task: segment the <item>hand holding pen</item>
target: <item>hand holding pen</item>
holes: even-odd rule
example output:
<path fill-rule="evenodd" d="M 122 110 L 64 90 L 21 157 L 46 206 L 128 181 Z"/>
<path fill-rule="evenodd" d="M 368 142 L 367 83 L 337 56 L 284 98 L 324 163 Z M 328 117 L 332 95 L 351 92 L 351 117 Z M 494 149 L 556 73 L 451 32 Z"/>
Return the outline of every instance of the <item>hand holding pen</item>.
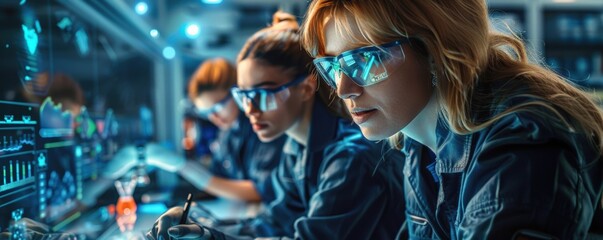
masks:
<path fill-rule="evenodd" d="M 192 194 L 189 194 L 183 207 L 175 207 L 170 209 L 158 218 L 154 225 L 146 235 L 147 239 L 161 240 L 176 239 L 211 239 L 211 235 L 208 230 L 204 229 L 202 226 L 195 224 L 186 224 L 188 217 L 188 213 L 192 204 Z"/>
<path fill-rule="evenodd" d="M 185 203 L 183 213 L 181 216 L 179 223 L 180 225 L 185 224 L 186 224 L 186 220 L 188 219 L 188 216 L 190 209 L 192 201 L 192 195 L 190 192 L 187 197 L 187 199 Z"/>

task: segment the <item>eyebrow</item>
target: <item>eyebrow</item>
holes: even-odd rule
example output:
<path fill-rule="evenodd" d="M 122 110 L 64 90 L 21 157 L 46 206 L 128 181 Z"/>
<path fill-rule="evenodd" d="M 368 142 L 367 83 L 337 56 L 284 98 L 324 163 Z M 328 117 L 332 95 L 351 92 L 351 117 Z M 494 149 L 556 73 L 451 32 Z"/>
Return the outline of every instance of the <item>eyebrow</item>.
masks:
<path fill-rule="evenodd" d="M 279 85 L 276 82 L 272 81 L 263 81 L 265 82 L 261 82 L 253 85 L 252 88 L 257 88 L 266 86 L 270 86 Z"/>
<path fill-rule="evenodd" d="M 337 49 L 342 51 L 339 52 L 339 54 L 334 54 L 327 49 L 325 45 L 324 53 L 326 55 L 321 57 L 334 57 L 340 55 L 340 54 L 350 50 L 353 50 L 359 48 L 370 46 L 372 46 L 373 45 L 359 44 L 352 44 L 352 45 L 344 47 L 343 49 Z"/>

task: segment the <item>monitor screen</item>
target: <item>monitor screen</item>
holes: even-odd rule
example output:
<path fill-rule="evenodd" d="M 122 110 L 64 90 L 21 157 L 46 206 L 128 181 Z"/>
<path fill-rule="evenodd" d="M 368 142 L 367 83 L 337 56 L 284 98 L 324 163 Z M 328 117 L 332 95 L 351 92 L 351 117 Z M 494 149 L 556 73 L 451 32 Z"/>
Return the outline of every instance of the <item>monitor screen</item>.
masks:
<path fill-rule="evenodd" d="M 9 227 L 11 220 L 17 220 L 23 217 L 38 218 L 44 207 L 39 204 L 44 196 L 40 195 L 40 190 L 43 189 L 47 182 L 40 180 L 45 178 L 46 160 L 46 152 L 37 150 L 39 123 L 38 105 L 34 104 L 4 101 L 0 101 L 0 199 L 0 229 L 5 230 Z"/>
<path fill-rule="evenodd" d="M 0 232 L 8 231 L 15 219 L 28 218 L 48 224 L 54 231 L 60 231 L 95 203 L 88 201 L 112 186 L 103 185 L 103 189 L 89 187 L 101 185 L 103 169 L 120 147 L 141 138 L 152 140 L 154 134 L 153 117 L 152 85 L 153 60 L 137 51 L 117 36 L 103 32 L 95 21 L 68 7 L 64 1 L 52 0 L 24 1 L 4 1 L 0 6 L 0 128 Z"/>

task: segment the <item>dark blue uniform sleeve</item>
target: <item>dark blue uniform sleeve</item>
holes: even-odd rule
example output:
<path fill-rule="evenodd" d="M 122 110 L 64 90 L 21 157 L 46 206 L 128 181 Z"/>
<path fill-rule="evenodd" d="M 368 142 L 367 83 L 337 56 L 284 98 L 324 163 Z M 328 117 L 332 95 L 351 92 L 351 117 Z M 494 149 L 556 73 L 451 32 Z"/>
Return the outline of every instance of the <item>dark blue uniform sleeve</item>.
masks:
<path fill-rule="evenodd" d="M 313 181 L 307 179 L 303 180 L 295 179 L 292 176 L 293 166 L 282 165 L 275 179 L 277 194 L 277 199 L 271 204 L 267 215 L 258 219 L 264 227 L 269 226 L 274 229 L 283 229 L 285 232 L 262 232 L 256 226 L 257 236 L 291 236 L 282 233 L 293 233 L 295 239 L 369 239 L 380 218 L 385 210 L 385 204 L 382 196 L 384 189 L 382 179 L 372 175 L 374 167 L 366 154 L 351 151 L 349 146 L 340 146 L 339 151 L 325 151 L 332 153 L 325 157 L 318 179 L 318 189 L 309 199 L 306 204 L 294 184 L 303 184 L 298 181 Z M 303 205 L 308 205 L 309 209 L 305 213 Z"/>
<path fill-rule="evenodd" d="M 352 151 L 348 149 L 341 151 L 336 151 L 334 155 L 326 156 L 328 163 L 323 165 L 319 178 L 318 191 L 311 197 L 307 216 L 300 217 L 295 223 L 295 239 L 370 239 L 387 205 L 383 196 L 385 188 L 379 174 L 372 176 L 375 167 L 368 158 L 375 157 Z M 344 149 L 350 146 L 339 146 Z"/>
<path fill-rule="evenodd" d="M 276 199 L 267 206 L 267 210 L 254 219 L 250 226 L 252 232 L 250 235 L 261 237 L 284 236 L 292 236 L 293 228 L 294 221 L 305 214 L 305 209 L 303 201 L 296 187 L 296 180 L 293 172 L 295 160 L 293 155 L 283 155 L 283 161 L 273 173 L 271 178 L 275 194 Z"/>
<path fill-rule="evenodd" d="M 210 147 L 212 154 L 211 164 L 209 169 L 215 176 L 232 179 L 242 179 L 241 172 L 243 167 L 240 162 L 240 155 L 243 152 L 240 138 L 242 136 L 237 136 L 232 133 L 232 130 L 225 130 L 227 131 L 220 132 L 216 141 L 212 143 Z"/>
<path fill-rule="evenodd" d="M 588 231 L 593 214 L 599 202 L 602 191 L 602 177 L 603 164 L 600 156 L 593 152 L 593 148 L 588 146 L 587 140 L 582 136 L 554 126 L 550 121 L 526 112 L 506 116 L 493 126 L 477 148 L 465 177 L 460 203 L 465 210 L 457 230 L 457 239 L 511 239 L 515 233 L 521 230 L 529 230 L 563 239 L 583 239 Z"/>
<path fill-rule="evenodd" d="M 247 171 L 250 178 L 253 182 L 256 189 L 262 198 L 262 202 L 267 203 L 271 202 L 275 199 L 274 188 L 271 179 L 272 172 L 275 172 L 281 160 L 283 145 L 287 137 L 283 135 L 283 136 L 267 143 L 263 143 L 257 139 L 253 140 L 254 144 L 248 144 L 247 152 L 252 156 L 245 158 L 248 163 Z"/>

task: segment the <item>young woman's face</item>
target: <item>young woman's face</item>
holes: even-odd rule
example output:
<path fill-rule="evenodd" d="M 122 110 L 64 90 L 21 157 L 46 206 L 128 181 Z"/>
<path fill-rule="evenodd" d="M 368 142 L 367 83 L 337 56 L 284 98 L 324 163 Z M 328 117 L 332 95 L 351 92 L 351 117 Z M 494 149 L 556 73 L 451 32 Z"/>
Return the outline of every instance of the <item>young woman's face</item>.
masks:
<path fill-rule="evenodd" d="M 230 128 L 238 116 L 238 111 L 237 107 L 232 98 L 227 98 L 229 95 L 229 91 L 221 89 L 214 89 L 216 90 L 203 91 L 198 97 L 194 99 L 194 104 L 198 111 L 206 111 L 209 109 L 214 109 L 206 116 L 201 116 L 206 118 L 215 125 L 222 130 L 226 130 Z M 222 106 L 215 106 L 220 105 Z"/>
<path fill-rule="evenodd" d="M 262 112 L 258 107 L 248 103 L 249 108 L 243 109 L 249 119 L 253 129 L 261 141 L 267 142 L 277 138 L 283 134 L 290 128 L 297 124 L 302 114 L 302 107 L 299 101 L 300 94 L 296 86 L 292 86 L 283 91 L 289 91 L 288 96 L 280 94 L 276 94 L 274 98 L 277 105 L 276 109 Z M 292 81 L 293 77 L 285 73 L 282 68 L 269 65 L 254 59 L 246 59 L 237 64 L 238 83 L 238 87 L 243 90 L 262 89 L 274 89 L 284 85 Z"/>
<path fill-rule="evenodd" d="M 340 74 L 338 79 L 337 92 L 338 96 L 343 99 L 355 122 L 360 127 L 363 134 L 367 139 L 378 140 L 387 138 L 395 134 L 411 122 L 428 102 L 432 93 L 431 79 L 428 62 L 425 57 L 420 55 L 407 44 L 401 44 L 405 56 L 404 60 L 385 62 L 388 77 L 384 80 L 373 85 L 362 87 L 353 82 L 346 74 Z M 367 46 L 362 44 L 349 41 L 348 38 L 335 29 L 333 21 L 329 21 L 326 26 L 326 55 L 336 56 L 345 51 Z M 356 28 L 353 34 L 361 34 Z"/>

